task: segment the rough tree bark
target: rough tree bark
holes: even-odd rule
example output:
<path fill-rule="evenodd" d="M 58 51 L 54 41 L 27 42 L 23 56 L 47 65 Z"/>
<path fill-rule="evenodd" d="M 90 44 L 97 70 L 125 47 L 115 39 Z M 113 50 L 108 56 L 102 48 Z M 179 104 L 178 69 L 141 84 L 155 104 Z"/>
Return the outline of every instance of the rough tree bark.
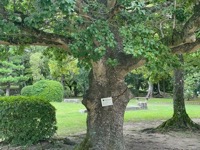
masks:
<path fill-rule="evenodd" d="M 83 100 L 83 103 L 87 109 L 88 113 L 87 122 L 87 134 L 85 139 L 77 149 L 84 150 L 125 150 L 125 147 L 123 135 L 123 131 L 124 113 L 127 105 L 132 96 L 131 92 L 129 90 L 124 82 L 124 76 L 129 72 L 125 68 L 124 71 L 119 71 L 123 68 L 114 67 L 116 68 L 110 66 L 106 64 L 106 59 L 102 59 L 98 62 L 93 64 L 92 71 L 90 72 L 89 79 L 90 83 L 89 85 L 89 89 L 86 94 Z M 113 106 L 102 107 L 101 99 L 106 97 L 112 97 L 113 101 Z M 144 64 L 142 60 L 135 64 Z"/>
<path fill-rule="evenodd" d="M 184 73 L 183 69 L 179 67 L 180 68 L 175 68 L 174 73 L 174 83 L 173 100 L 174 112 L 172 118 L 166 121 L 159 126 L 158 126 L 156 130 L 166 132 L 164 131 L 175 130 L 182 130 L 189 129 L 191 130 L 200 129 L 200 126 L 191 120 L 186 112 L 184 97 Z M 181 55 L 179 55 L 180 61 L 183 62 L 183 56 Z"/>

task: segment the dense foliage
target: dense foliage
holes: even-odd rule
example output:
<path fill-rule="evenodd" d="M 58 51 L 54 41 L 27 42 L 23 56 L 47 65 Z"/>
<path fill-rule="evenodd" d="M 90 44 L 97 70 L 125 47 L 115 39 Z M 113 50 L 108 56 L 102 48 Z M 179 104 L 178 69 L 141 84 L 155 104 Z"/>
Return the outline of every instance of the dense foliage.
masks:
<path fill-rule="evenodd" d="M 17 76 L 17 72 L 24 68 L 23 66 L 15 65 L 13 62 L 9 61 L 11 62 L 7 61 L 0 61 L 0 68 L 1 66 L 0 72 L 1 76 L 0 77 L 0 83 L 3 84 L 13 83 L 17 83 L 26 79 L 26 77 L 25 77 L 21 75 L 22 76 Z"/>
<path fill-rule="evenodd" d="M 11 97 L 1 97 L 0 100 L 0 139 L 5 140 L 5 141 L 15 145 L 26 145 L 38 142 L 39 140 L 43 140 L 44 139 L 49 138 L 55 133 L 56 129 L 56 125 L 55 108 L 48 102 L 42 99 L 34 97 L 13 96 Z"/>
<path fill-rule="evenodd" d="M 191 54 L 184 57 L 185 59 L 184 72 L 185 70 L 185 77 L 184 81 L 185 85 L 185 92 L 184 90 L 185 98 L 188 100 L 194 98 L 196 98 L 200 93 L 200 62 L 199 64 L 200 56 L 200 51 L 198 51 L 196 52 Z"/>
<path fill-rule="evenodd" d="M 57 81 L 49 80 L 41 80 L 35 83 L 31 86 L 27 86 L 25 87 L 21 90 L 21 94 L 25 96 L 38 96 L 43 98 L 47 100 L 53 102 L 51 101 L 55 101 L 59 102 L 63 101 L 63 97 L 64 93 L 62 85 L 58 82 Z"/>
<path fill-rule="evenodd" d="M 5 94 L 3 90 L 1 88 L 0 90 L 0 96 L 3 96 Z"/>
<path fill-rule="evenodd" d="M 87 69 L 83 66 L 79 65 L 78 60 L 74 58 L 71 56 L 66 56 L 66 58 L 62 60 L 56 60 L 56 58 L 53 58 L 49 59 L 49 63 L 48 63 L 51 75 L 51 76 L 53 79 L 61 82 L 64 88 L 65 94 L 66 97 L 70 97 L 72 96 L 76 97 L 81 95 L 86 92 L 85 91 L 88 85 L 88 75 L 89 69 Z"/>

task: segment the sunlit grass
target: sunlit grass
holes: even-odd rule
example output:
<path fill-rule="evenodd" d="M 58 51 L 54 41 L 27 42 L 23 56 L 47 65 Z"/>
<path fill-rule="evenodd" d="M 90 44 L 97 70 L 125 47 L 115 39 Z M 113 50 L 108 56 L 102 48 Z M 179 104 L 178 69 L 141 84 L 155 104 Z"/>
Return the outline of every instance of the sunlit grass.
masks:
<path fill-rule="evenodd" d="M 85 131 L 86 129 L 86 118 L 87 114 L 85 113 L 80 113 L 80 110 L 84 110 L 86 108 L 80 103 L 67 103 L 63 102 L 61 103 L 53 102 L 52 105 L 54 105 L 57 110 L 56 113 L 58 130 L 57 132 L 58 136 L 65 136 L 70 134 L 74 134 L 78 132 Z M 149 120 L 165 120 L 170 118 L 173 114 L 173 100 L 171 99 L 151 99 L 147 102 L 148 104 L 148 109 L 146 110 L 140 110 L 126 111 L 125 116 L 125 122 L 130 121 L 136 122 L 140 121 Z M 197 101 L 186 101 L 186 108 L 188 115 L 192 118 L 200 118 L 200 104 L 199 106 L 200 100 L 195 100 Z M 137 101 L 134 99 L 130 101 L 128 105 L 137 105 Z"/>
<path fill-rule="evenodd" d="M 86 113 L 80 113 L 79 111 L 86 108 L 80 103 L 66 103 L 64 102 L 60 103 L 56 102 L 52 102 L 52 105 L 55 106 L 56 110 L 57 125 L 58 127 L 57 133 L 59 136 L 63 136 L 86 130 Z"/>

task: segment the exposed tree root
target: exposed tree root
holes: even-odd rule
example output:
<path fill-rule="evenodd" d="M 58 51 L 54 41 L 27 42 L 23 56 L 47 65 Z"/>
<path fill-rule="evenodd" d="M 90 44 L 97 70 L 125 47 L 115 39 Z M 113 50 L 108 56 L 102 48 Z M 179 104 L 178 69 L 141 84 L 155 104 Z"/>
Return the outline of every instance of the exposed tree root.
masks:
<path fill-rule="evenodd" d="M 195 122 L 192 121 L 186 113 L 183 114 L 175 115 L 170 119 L 164 122 L 156 128 L 154 129 L 155 133 L 156 131 L 160 132 L 177 131 L 183 131 L 187 130 L 194 131 L 198 131 L 196 130 L 200 131 L 200 125 L 195 123 Z"/>
<path fill-rule="evenodd" d="M 91 148 L 91 144 L 90 140 L 87 135 L 86 135 L 85 139 L 74 149 L 77 150 L 89 150 Z"/>
<path fill-rule="evenodd" d="M 186 113 L 185 114 L 179 115 L 175 115 L 170 119 L 162 123 L 162 124 L 155 128 L 149 128 L 142 130 L 142 132 L 155 133 L 157 132 L 164 133 L 171 131 L 187 131 L 185 130 L 196 132 L 196 131 L 200 132 L 200 125 L 192 121 Z"/>

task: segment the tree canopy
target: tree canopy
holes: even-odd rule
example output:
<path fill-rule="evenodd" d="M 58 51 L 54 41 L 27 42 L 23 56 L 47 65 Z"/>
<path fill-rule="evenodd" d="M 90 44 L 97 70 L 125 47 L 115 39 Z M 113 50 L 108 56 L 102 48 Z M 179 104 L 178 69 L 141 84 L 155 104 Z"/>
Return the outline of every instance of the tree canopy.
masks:
<path fill-rule="evenodd" d="M 167 46 L 171 47 L 173 51 L 177 53 L 181 51 L 192 51 L 198 47 L 200 40 L 196 39 L 195 35 L 199 28 L 199 5 L 195 5 L 193 12 L 189 9 L 194 3 L 198 4 L 198 0 L 191 0 L 183 4 L 179 3 L 174 13 L 176 13 L 177 19 L 181 24 L 176 32 L 172 30 L 169 26 L 172 26 L 173 20 L 166 18 L 169 15 L 173 15 L 173 2 L 164 0 L 134 1 L 127 0 L 123 1 L 109 0 L 110 1 L 102 0 L 85 0 L 87 1 L 79 0 L 62 0 L 58 1 L 42 0 L 26 0 L 22 1 L 14 0 L 2 0 L 0 6 L 0 29 L 1 33 L 0 40 L 0 44 L 23 45 L 30 45 L 28 44 L 50 46 L 62 48 L 61 52 L 72 54 L 80 59 L 89 62 L 98 60 L 106 53 L 107 49 L 116 49 L 117 46 L 121 51 L 120 46 L 123 46 L 123 52 L 139 57 L 143 56 L 148 59 L 158 57 L 158 49 L 163 52 L 167 48 L 159 42 L 162 37 L 165 44 L 167 42 Z M 117 63 L 115 58 L 110 58 L 107 63 Z M 123 44 L 119 46 L 118 41 L 123 37 Z M 115 38 L 116 30 L 120 31 L 120 36 L 116 37 Z M 165 12 L 161 10 L 165 8 Z"/>

